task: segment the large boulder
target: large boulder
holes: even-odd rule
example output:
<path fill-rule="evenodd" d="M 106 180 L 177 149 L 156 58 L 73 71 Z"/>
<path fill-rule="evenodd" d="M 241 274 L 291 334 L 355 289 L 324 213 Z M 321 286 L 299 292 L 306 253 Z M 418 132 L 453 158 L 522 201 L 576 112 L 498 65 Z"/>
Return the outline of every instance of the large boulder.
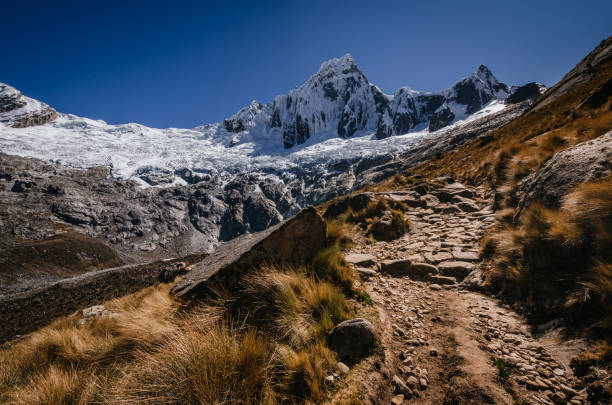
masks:
<path fill-rule="evenodd" d="M 325 246 L 327 227 L 325 222 L 314 208 L 310 207 L 301 211 L 295 217 L 259 233 L 244 235 L 219 246 L 217 250 L 192 269 L 171 291 L 174 295 L 185 298 L 190 297 L 194 298 L 206 296 L 214 296 L 223 290 L 231 291 L 238 287 L 238 282 L 243 275 L 263 263 L 278 264 L 299 264 L 309 260 L 314 254 Z"/>
<path fill-rule="evenodd" d="M 372 324 L 368 321 L 362 318 L 358 318 L 342 322 L 332 329 L 328 335 L 328 346 L 337 353 L 341 360 L 347 361 L 354 361 L 369 353 L 375 344 L 376 338 L 376 333 Z"/>
<path fill-rule="evenodd" d="M 517 213 L 519 217 L 521 211 L 529 206 L 535 199 L 552 208 L 559 208 L 563 199 L 573 187 L 583 182 L 594 181 L 609 175 L 612 171 L 612 130 L 595 139 L 581 143 L 556 154 L 539 169 L 525 178 L 521 183 L 518 191 L 520 199 Z"/>

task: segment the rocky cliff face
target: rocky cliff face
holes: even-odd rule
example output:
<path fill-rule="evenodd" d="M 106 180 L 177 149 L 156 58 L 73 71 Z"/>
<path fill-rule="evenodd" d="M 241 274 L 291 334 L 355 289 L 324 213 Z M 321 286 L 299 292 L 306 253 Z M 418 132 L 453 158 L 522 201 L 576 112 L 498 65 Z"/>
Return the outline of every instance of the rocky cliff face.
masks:
<path fill-rule="evenodd" d="M 42 102 L 26 97 L 14 88 L 0 82 L 0 124 L 7 126 L 18 128 L 44 124 L 56 118 L 57 114 L 55 110 Z"/>
<path fill-rule="evenodd" d="M 252 137 L 269 137 L 281 139 L 285 149 L 304 143 L 312 137 L 323 135 L 347 138 L 364 131 L 375 132 L 378 139 L 410 132 L 418 126 L 429 124 L 430 131 L 435 131 L 478 111 L 493 100 L 503 101 L 510 93 L 508 86 L 498 81 L 487 67 L 482 65 L 471 75 L 459 81 L 449 89 L 434 93 L 416 91 L 406 87 L 401 88 L 393 95 L 386 95 L 376 86 L 370 83 L 349 54 L 323 63 L 318 72 L 303 85 L 284 95 L 277 96 L 272 103 L 265 105 L 255 102 L 224 121 L 217 129 L 219 137 L 225 132 L 232 134 L 230 143 L 236 144 L 242 141 L 252 141 Z"/>

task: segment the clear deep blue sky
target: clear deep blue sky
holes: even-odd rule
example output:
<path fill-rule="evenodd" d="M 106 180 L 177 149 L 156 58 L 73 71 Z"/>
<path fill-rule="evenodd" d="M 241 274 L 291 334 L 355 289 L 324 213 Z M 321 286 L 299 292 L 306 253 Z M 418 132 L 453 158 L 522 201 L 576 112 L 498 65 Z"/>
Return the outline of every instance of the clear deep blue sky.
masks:
<path fill-rule="evenodd" d="M 222 120 L 253 100 L 267 102 L 301 84 L 327 59 L 350 52 L 370 81 L 389 94 L 404 85 L 420 90 L 433 91 L 445 88 L 483 63 L 501 80 L 509 84 L 519 84 L 536 80 L 551 86 L 603 39 L 612 34 L 612 1 L 536 1 L 316 1 L 263 1 L 241 2 L 92 0 L 66 1 L 0 0 L 0 81 L 16 87 L 29 96 L 45 101 L 60 111 L 104 120 L 110 123 L 136 122 L 155 127 L 190 127 Z"/>

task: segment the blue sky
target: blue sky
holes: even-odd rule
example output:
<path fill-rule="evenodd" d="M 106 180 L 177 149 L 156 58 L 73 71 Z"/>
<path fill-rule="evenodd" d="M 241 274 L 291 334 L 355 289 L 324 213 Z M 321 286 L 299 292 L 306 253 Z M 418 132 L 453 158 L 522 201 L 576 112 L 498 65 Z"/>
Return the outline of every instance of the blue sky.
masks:
<path fill-rule="evenodd" d="M 255 1 L 251 2 L 157 1 L 20 1 L 3 2 L 0 53 L 0 81 L 16 87 L 26 95 L 45 101 L 60 111 L 117 123 L 136 122 L 155 127 L 190 127 L 222 120 L 253 100 L 269 103 L 276 94 L 285 93 L 307 80 L 324 60 L 350 52 L 370 81 L 389 94 L 406 85 L 418 90 L 433 91 L 445 88 L 473 71 L 482 63 L 488 66 L 499 79 L 509 84 L 519 84 L 534 80 L 550 85 L 556 82 L 596 45 L 612 33 L 612 1 L 408 1 Z"/>

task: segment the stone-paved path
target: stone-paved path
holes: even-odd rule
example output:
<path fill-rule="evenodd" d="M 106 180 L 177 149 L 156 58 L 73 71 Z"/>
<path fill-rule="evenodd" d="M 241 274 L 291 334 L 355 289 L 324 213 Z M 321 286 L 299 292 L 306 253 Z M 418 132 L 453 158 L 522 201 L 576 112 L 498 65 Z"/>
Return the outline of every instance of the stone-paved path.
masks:
<path fill-rule="evenodd" d="M 370 402 L 384 404 L 531 404 L 586 404 L 586 393 L 575 388 L 571 370 L 558 363 L 530 333 L 530 329 L 518 315 L 494 299 L 466 289 L 461 282 L 478 264 L 478 241 L 494 221 L 493 214 L 486 206 L 488 202 L 482 189 L 471 189 L 455 183 L 438 191 L 439 200 L 434 194 L 418 197 L 423 206 L 408 209 L 405 215 L 412 222 L 411 230 L 401 238 L 388 242 L 374 242 L 362 236 L 357 236 L 354 246 L 345 258 L 362 274 L 365 287 L 378 307 L 384 326 L 383 342 L 386 356 L 382 387 L 370 395 Z M 409 201 L 416 197 L 408 192 L 386 193 L 387 199 Z"/>

